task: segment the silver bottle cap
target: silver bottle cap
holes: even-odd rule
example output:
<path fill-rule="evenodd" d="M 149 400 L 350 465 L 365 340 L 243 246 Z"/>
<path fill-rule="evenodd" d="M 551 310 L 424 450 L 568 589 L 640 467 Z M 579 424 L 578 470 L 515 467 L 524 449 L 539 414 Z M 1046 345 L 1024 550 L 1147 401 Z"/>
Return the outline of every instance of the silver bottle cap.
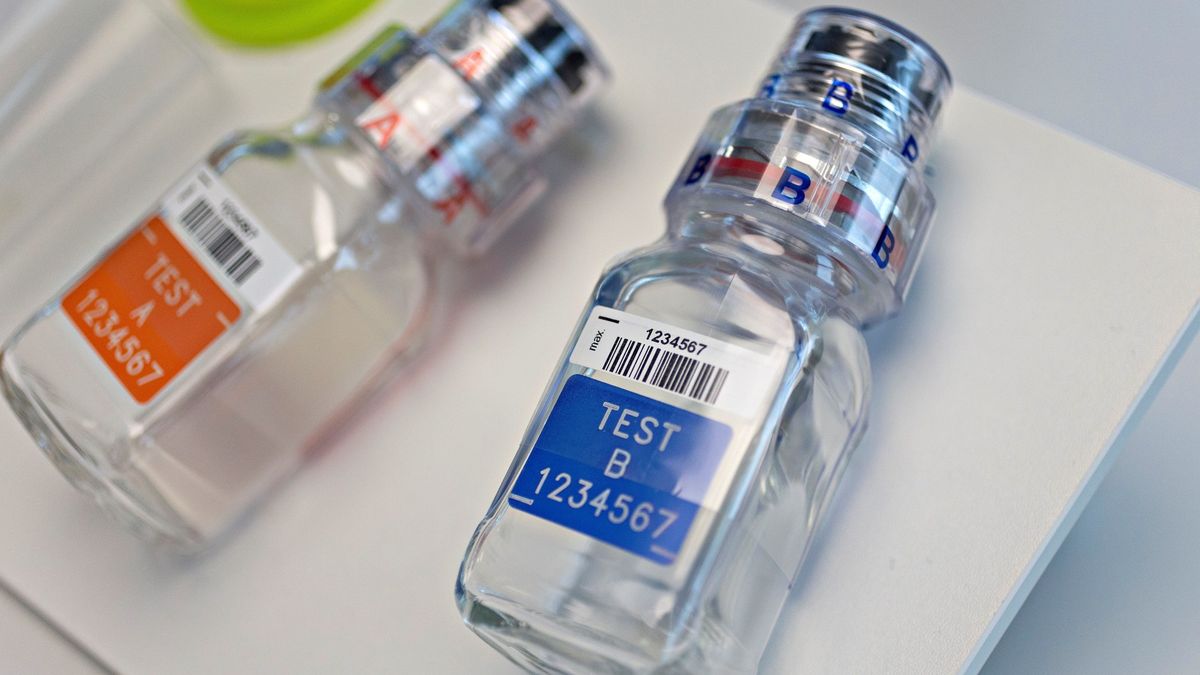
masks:
<path fill-rule="evenodd" d="M 323 83 L 321 101 L 361 129 L 403 175 L 411 180 L 445 226 L 449 242 L 470 253 L 483 251 L 543 191 L 545 183 L 535 163 L 602 88 L 608 72 L 593 46 L 575 22 L 552 0 L 465 0 L 458 2 L 419 35 L 393 25 Z"/>
<path fill-rule="evenodd" d="M 752 226 L 753 235 L 777 239 L 786 255 L 806 261 L 865 323 L 894 313 L 901 306 L 918 263 L 934 208 L 934 199 L 924 179 L 925 146 L 931 139 L 943 102 L 951 90 L 951 77 L 941 58 L 919 38 L 887 20 L 856 10 L 825 8 L 802 14 L 755 97 L 714 112 L 666 202 L 681 227 L 698 220 L 687 213 L 736 213 L 738 227 Z"/>
<path fill-rule="evenodd" d="M 808 11 L 800 16 L 759 91 L 761 95 L 785 101 L 816 100 L 823 104 L 832 87 L 834 91 L 833 107 L 840 106 L 838 99 L 849 91 L 849 107 L 841 116 L 896 144 L 899 152 L 915 155 L 914 162 L 921 159 L 920 147 L 936 123 L 944 100 L 953 86 L 949 70 L 941 56 L 921 38 L 890 20 L 864 11 L 845 8 L 824 7 Z M 849 85 L 849 89 L 833 86 L 839 82 Z M 910 145 L 910 135 L 917 146 Z"/>

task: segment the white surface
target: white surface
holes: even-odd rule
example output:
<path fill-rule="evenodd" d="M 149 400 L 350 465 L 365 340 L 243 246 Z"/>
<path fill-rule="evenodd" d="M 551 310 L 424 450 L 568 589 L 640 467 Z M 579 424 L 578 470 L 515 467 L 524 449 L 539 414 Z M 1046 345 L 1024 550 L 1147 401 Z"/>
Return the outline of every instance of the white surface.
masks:
<path fill-rule="evenodd" d="M 605 258 L 662 232 L 658 203 L 710 109 L 750 91 L 786 29 L 787 14 L 754 5 L 696 6 L 679 0 L 665 4 L 572 4 L 612 59 L 619 83 L 602 104 L 607 137 L 583 162 L 473 276 L 467 295 L 442 343 L 324 456 L 277 496 L 257 518 L 214 556 L 183 566 L 153 558 L 76 496 L 35 451 L 7 413 L 0 421 L 0 574 L 122 672 L 315 671 L 512 672 L 501 660 L 459 625 L 449 590 L 466 537 L 487 504 L 582 302 Z M 1000 617 L 1094 470 L 1133 401 L 1190 314 L 1200 281 L 1189 260 L 1199 243 L 1200 196 L 959 91 L 938 146 L 940 221 L 905 315 L 871 335 L 876 377 L 873 423 L 764 663 L 764 672 L 949 672 L 963 668 Z M 308 85 L 296 53 L 284 62 L 267 58 L 230 76 L 279 114 L 300 109 Z M 514 311 L 548 330 L 519 336 L 493 332 Z M 313 53 L 346 52 L 370 30 L 361 25 Z M 395 2 L 393 16 L 424 16 L 408 3 Z M 757 48 L 709 49 L 725 39 Z"/>
<path fill-rule="evenodd" d="M 0 673 L 53 673 L 57 675 L 99 675 L 105 671 L 72 647 L 58 634 L 44 624 L 2 589 L 0 589 Z"/>
<path fill-rule="evenodd" d="M 1197 450 L 1200 446 L 1200 425 L 1195 414 L 1200 407 L 1200 345 L 1194 342 L 1152 406 L 1128 436 L 1113 468 L 990 658 L 983 672 L 987 675 L 1043 673 L 1097 675 L 1135 673 L 1200 673 L 1200 649 L 1196 646 L 1200 627 L 1200 587 L 1195 580 L 1200 561 L 1200 489 L 1197 485 Z"/>

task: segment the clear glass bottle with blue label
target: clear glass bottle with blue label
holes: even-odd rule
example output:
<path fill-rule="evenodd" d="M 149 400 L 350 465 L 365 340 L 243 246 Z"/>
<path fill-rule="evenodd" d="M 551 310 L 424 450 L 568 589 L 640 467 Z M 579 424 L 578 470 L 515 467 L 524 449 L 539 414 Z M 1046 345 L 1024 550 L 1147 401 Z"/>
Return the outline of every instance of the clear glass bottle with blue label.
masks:
<path fill-rule="evenodd" d="M 445 270 L 481 252 L 539 196 L 546 183 L 538 167 L 553 141 L 572 125 L 606 78 L 606 70 L 583 32 L 553 0 L 461 0 L 421 33 L 391 26 L 324 82 L 310 113 L 281 130 L 239 132 L 215 148 L 196 168 L 179 180 L 140 222 L 54 297 L 4 345 L 0 367 L 4 393 L 37 442 L 68 478 L 148 538 L 182 549 L 200 548 L 224 531 L 338 428 L 387 374 L 416 354 L 438 312 Z"/>
<path fill-rule="evenodd" d="M 922 172 L 926 152 L 951 81 L 946 65 L 924 41 L 886 20 L 854 10 L 822 9 L 802 15 L 755 97 L 716 111 L 667 197 L 667 236 L 616 261 L 602 276 L 492 506 L 475 533 L 461 567 L 456 592 L 463 618 L 482 638 L 517 663 L 536 671 L 575 673 L 753 673 L 824 509 L 865 426 L 870 376 L 862 329 L 899 311 L 918 263 L 935 204 Z"/>

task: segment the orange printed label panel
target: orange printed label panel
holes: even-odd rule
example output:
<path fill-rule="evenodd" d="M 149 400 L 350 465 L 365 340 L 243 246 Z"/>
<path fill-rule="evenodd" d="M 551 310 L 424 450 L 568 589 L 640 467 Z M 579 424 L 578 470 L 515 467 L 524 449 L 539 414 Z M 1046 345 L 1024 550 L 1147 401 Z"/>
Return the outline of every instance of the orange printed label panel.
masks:
<path fill-rule="evenodd" d="M 240 307 L 189 252 L 160 217 L 155 215 L 130 235 L 84 277 L 62 300 L 62 309 L 137 403 L 146 404 L 242 316 Z"/>

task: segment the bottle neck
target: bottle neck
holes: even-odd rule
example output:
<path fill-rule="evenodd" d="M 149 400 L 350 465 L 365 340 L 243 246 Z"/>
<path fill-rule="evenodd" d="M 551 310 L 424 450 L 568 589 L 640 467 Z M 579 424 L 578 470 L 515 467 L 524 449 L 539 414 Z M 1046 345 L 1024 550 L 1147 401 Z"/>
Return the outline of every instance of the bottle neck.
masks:
<path fill-rule="evenodd" d="M 793 261 L 816 260 L 804 265 L 834 288 L 835 296 L 865 323 L 874 323 L 899 310 L 918 262 L 934 207 L 933 197 L 918 168 L 889 145 L 832 115 L 802 105 L 759 98 L 727 106 L 714 113 L 665 200 L 674 229 L 703 231 L 704 236 L 744 238 L 750 234 L 762 241 L 774 242 Z"/>
<path fill-rule="evenodd" d="M 461 2 L 419 34 L 396 25 L 386 29 L 362 51 L 324 81 L 317 104 L 340 115 L 343 126 L 367 139 L 429 208 L 443 239 L 453 248 L 468 254 L 483 253 L 545 189 L 546 181 L 538 169 L 548 148 L 573 122 L 604 81 L 606 71 L 583 34 L 553 0 L 530 0 L 520 3 Z"/>
<path fill-rule="evenodd" d="M 447 185 L 447 176 L 435 167 L 422 172 L 406 171 L 391 153 L 382 151 L 356 122 L 339 111 L 326 108 L 319 99 L 316 106 L 282 128 L 262 136 L 268 142 L 278 143 L 281 153 L 300 147 L 306 168 L 325 189 L 325 194 L 338 210 L 371 214 L 381 223 L 416 229 L 427 245 L 442 255 L 469 258 L 485 254 L 491 241 L 483 239 L 487 227 L 501 230 L 540 195 L 544 183 L 540 174 L 531 172 L 529 187 L 520 194 L 520 199 L 502 202 L 503 211 L 491 209 L 469 182 L 461 185 Z M 272 152 L 266 147 L 256 147 L 259 152 Z"/>
<path fill-rule="evenodd" d="M 776 222 L 778 215 L 769 209 L 759 210 L 753 202 L 731 204 L 727 200 L 704 203 L 699 199 L 689 199 L 682 203 L 668 203 L 668 223 L 667 238 L 687 245 L 708 246 L 716 244 L 725 252 L 730 252 L 770 271 L 771 275 L 792 288 L 794 293 L 803 298 L 802 304 L 812 316 L 841 315 L 853 324 L 864 327 L 886 319 L 897 311 L 901 303 L 893 288 L 872 271 L 863 267 L 860 255 L 814 224 L 798 232 L 795 222 Z"/>

